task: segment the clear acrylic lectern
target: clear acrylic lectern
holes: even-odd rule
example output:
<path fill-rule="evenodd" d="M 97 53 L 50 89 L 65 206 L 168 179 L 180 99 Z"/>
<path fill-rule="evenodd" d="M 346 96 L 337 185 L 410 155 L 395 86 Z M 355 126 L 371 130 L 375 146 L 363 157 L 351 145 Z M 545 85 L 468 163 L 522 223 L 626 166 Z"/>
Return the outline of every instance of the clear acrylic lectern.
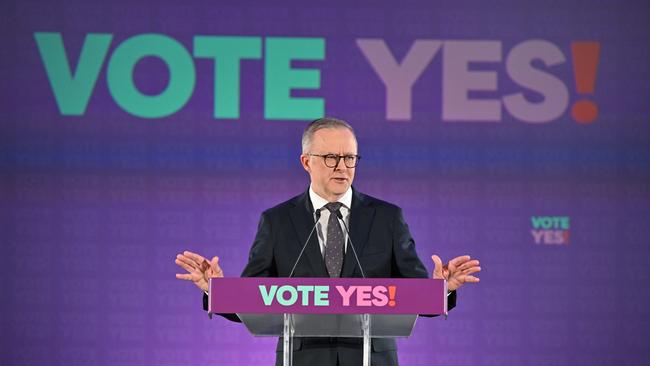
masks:
<path fill-rule="evenodd" d="M 410 336 L 419 314 L 447 315 L 447 284 L 445 280 L 426 279 L 359 278 L 225 278 L 211 279 L 208 306 L 209 313 L 236 314 L 253 336 L 283 336 L 283 366 L 293 366 L 293 337 L 350 337 L 363 339 L 363 366 L 370 366 L 371 338 L 394 338 Z"/>
<path fill-rule="evenodd" d="M 292 366 L 293 337 L 354 337 L 363 338 L 363 366 L 370 366 L 370 342 L 371 336 L 377 338 L 386 337 L 393 338 L 410 336 L 418 316 L 399 314 L 395 315 L 375 314 L 237 314 L 248 329 L 250 333 L 256 336 L 283 336 L 283 354 L 284 366 Z"/>

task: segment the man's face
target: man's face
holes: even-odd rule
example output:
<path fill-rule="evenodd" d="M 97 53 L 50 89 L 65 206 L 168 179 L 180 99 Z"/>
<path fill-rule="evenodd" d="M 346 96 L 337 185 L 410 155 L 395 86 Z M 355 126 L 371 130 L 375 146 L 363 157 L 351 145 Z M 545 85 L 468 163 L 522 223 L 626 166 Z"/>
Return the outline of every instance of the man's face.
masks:
<path fill-rule="evenodd" d="M 312 188 L 317 194 L 331 202 L 335 201 L 339 198 L 348 190 L 352 183 L 354 178 L 355 168 L 347 168 L 342 158 L 339 163 L 335 168 L 327 167 L 322 157 L 303 154 L 301 156 L 301 162 L 304 168 L 310 174 Z M 318 130 L 314 133 L 308 153 L 320 155 L 332 154 L 339 155 L 357 155 L 357 142 L 352 132 L 346 128 L 327 128 Z"/>

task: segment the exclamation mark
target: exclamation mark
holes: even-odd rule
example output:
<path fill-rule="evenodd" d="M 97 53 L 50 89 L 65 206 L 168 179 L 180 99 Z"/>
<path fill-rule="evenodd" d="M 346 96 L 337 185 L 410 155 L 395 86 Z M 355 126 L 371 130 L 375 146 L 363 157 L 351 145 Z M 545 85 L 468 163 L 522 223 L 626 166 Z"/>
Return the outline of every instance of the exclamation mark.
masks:
<path fill-rule="evenodd" d="M 577 93 L 582 94 L 593 94 L 595 89 L 596 76 L 599 60 L 600 42 L 573 42 L 571 45 L 576 88 Z M 598 107 L 593 101 L 583 98 L 574 103 L 571 112 L 573 119 L 579 123 L 586 124 L 592 123 L 596 118 L 598 114 Z"/>
<path fill-rule="evenodd" d="M 389 304 L 387 304 L 391 307 L 394 307 L 396 304 L 395 298 L 396 290 L 396 286 L 388 286 L 389 294 Z"/>

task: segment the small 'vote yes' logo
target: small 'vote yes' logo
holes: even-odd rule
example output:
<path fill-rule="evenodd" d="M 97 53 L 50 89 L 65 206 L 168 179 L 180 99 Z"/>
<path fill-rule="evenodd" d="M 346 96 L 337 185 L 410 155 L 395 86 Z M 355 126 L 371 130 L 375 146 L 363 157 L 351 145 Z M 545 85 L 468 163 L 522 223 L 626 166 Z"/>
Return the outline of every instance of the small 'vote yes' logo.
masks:
<path fill-rule="evenodd" d="M 536 244 L 553 245 L 565 245 L 569 244 L 570 234 L 570 218 L 567 216 L 531 216 L 531 222 L 532 226 L 531 233 L 533 239 Z"/>

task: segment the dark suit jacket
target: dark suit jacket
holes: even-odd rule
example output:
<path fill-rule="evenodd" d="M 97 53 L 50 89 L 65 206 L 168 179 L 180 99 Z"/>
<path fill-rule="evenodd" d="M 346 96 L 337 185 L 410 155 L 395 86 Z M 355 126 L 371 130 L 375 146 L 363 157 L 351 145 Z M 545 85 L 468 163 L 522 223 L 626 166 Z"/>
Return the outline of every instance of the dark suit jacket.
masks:
<path fill-rule="evenodd" d="M 350 239 L 355 248 L 366 277 L 389 278 L 428 278 L 429 274 L 417 255 L 415 245 L 399 207 L 353 190 L 353 195 L 349 221 Z M 242 273 L 242 277 L 288 277 L 293 266 L 314 224 L 313 208 L 307 191 L 302 194 L 263 212 L 259 224 L 257 233 L 249 255 L 249 261 Z M 294 343 L 294 365 L 329 366 L 342 365 L 361 365 L 362 340 L 357 338 L 295 338 Z M 296 267 L 294 277 L 328 277 L 328 273 L 320 251 L 317 235 L 312 235 L 303 255 Z M 372 340 L 372 366 L 397 365 L 396 346 L 394 339 L 376 338 Z M 352 251 L 348 246 L 344 260 L 341 277 L 362 277 Z M 448 298 L 449 310 L 455 306 L 456 295 L 454 291 Z M 275 365 L 281 365 L 282 345 L 280 340 L 277 349 L 278 355 Z M 234 314 L 223 314 L 229 320 L 240 321 Z M 207 296 L 204 296 L 204 308 L 207 309 Z"/>

